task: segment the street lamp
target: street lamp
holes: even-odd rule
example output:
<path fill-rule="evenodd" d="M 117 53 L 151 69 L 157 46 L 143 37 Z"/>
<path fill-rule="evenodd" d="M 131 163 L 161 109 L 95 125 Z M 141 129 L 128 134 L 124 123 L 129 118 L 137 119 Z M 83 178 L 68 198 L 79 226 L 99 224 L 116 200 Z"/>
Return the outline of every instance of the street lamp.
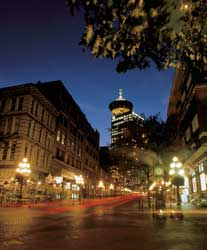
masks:
<path fill-rule="evenodd" d="M 79 194 L 79 200 L 81 200 L 82 192 L 82 187 L 84 184 L 84 177 L 83 179 L 82 175 L 78 175 L 80 176 L 74 176 L 76 184 L 79 185 L 80 189 Z"/>
<path fill-rule="evenodd" d="M 114 185 L 112 184 L 111 183 L 109 187 L 110 193 L 111 197 L 112 196 L 114 188 Z"/>
<path fill-rule="evenodd" d="M 184 185 L 184 179 L 183 174 L 184 176 L 184 170 L 182 168 L 182 163 L 180 162 L 179 161 L 177 157 L 173 157 L 172 161 L 170 165 L 170 169 L 169 173 L 172 177 L 172 184 L 176 186 L 177 188 L 177 206 L 180 206 L 181 204 L 180 194 L 179 191 L 179 187 Z"/>
<path fill-rule="evenodd" d="M 19 163 L 19 167 L 16 169 L 17 175 L 17 177 L 20 183 L 20 189 L 19 198 L 22 198 L 22 194 L 23 188 L 24 178 L 30 175 L 31 172 L 30 167 L 30 163 L 29 165 L 28 160 L 27 158 L 23 158 L 22 162 Z"/>
<path fill-rule="evenodd" d="M 102 180 L 100 180 L 98 186 L 98 187 L 100 190 L 100 198 L 102 195 L 102 189 L 106 188 L 105 187 L 104 184 Z"/>

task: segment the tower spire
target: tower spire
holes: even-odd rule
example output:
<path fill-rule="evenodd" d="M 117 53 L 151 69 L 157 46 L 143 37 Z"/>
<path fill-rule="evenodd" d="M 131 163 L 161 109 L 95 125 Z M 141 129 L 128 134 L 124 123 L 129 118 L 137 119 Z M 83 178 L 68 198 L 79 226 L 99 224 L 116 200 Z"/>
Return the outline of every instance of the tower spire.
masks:
<path fill-rule="evenodd" d="M 123 91 L 120 87 L 119 91 L 119 95 L 118 100 L 124 100 L 123 97 Z"/>

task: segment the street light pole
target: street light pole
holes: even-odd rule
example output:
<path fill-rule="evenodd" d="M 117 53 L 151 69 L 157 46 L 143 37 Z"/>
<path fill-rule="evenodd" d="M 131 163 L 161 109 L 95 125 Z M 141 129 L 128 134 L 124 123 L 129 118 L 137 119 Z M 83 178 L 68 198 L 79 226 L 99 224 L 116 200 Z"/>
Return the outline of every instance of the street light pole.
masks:
<path fill-rule="evenodd" d="M 82 175 L 78 175 L 80 176 L 76 176 L 74 177 L 77 185 L 78 185 L 80 189 L 79 192 L 79 199 L 81 202 L 82 194 L 82 187 L 84 184 L 84 177 L 83 179 Z"/>
<path fill-rule="evenodd" d="M 104 189 L 104 185 L 102 180 L 100 180 L 98 186 L 99 189 L 100 187 L 100 199 L 102 196 L 102 190 Z"/>
<path fill-rule="evenodd" d="M 179 161 L 177 157 L 173 157 L 173 160 L 171 164 L 170 165 L 171 170 L 170 168 L 169 174 L 172 176 L 172 184 L 174 184 L 175 185 L 177 190 L 176 189 L 177 201 L 177 206 L 180 206 L 181 204 L 181 200 L 179 187 L 184 185 L 184 180 L 183 176 L 184 174 L 184 170 L 182 168 L 182 163 L 180 162 Z"/>
<path fill-rule="evenodd" d="M 29 165 L 28 160 L 27 158 L 23 158 L 22 162 L 19 163 L 19 167 L 16 170 L 17 174 L 18 172 L 20 183 L 20 189 L 19 198 L 22 199 L 22 196 L 23 188 L 24 179 L 27 175 L 28 177 L 31 172 L 30 167 L 30 163 Z"/>

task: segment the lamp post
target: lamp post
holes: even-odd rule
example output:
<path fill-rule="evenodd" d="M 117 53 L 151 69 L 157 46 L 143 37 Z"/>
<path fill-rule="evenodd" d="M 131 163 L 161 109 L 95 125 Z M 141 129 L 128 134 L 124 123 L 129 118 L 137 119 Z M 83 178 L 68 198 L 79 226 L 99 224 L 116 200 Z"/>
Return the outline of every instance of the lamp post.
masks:
<path fill-rule="evenodd" d="M 78 185 L 80 189 L 79 192 L 79 199 L 81 202 L 82 194 L 82 187 L 84 184 L 84 177 L 83 179 L 82 175 L 78 175 L 80 176 L 74 176 L 76 184 Z"/>
<path fill-rule="evenodd" d="M 102 196 L 102 191 L 104 188 L 104 184 L 102 180 L 100 180 L 98 186 L 98 187 L 100 190 L 100 199 Z"/>
<path fill-rule="evenodd" d="M 109 187 L 110 193 L 111 197 L 112 196 L 114 188 L 114 185 L 112 184 L 111 183 Z"/>
<path fill-rule="evenodd" d="M 23 185 L 25 177 L 29 176 L 29 175 L 31 172 L 30 167 L 30 163 L 29 165 L 28 160 L 27 158 L 23 158 L 22 162 L 19 163 L 19 167 L 16 169 L 17 175 L 18 180 L 19 178 L 20 185 L 20 189 L 19 198 L 21 199 L 22 197 Z"/>
<path fill-rule="evenodd" d="M 184 185 L 184 179 L 183 174 L 184 176 L 184 170 L 182 168 L 182 163 L 180 162 L 179 161 L 177 157 L 173 157 L 172 161 L 170 165 L 170 169 L 169 173 L 172 177 L 172 184 L 176 186 L 177 200 L 177 206 L 180 206 L 181 204 L 181 200 L 180 196 L 179 187 Z"/>

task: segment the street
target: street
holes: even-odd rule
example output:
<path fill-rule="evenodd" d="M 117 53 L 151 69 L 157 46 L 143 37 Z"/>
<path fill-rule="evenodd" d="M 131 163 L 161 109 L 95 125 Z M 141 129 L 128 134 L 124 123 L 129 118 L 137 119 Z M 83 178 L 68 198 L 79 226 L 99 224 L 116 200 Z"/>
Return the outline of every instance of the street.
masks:
<path fill-rule="evenodd" d="M 177 220 L 168 218 L 166 221 L 157 220 L 152 218 L 150 211 L 146 209 L 143 213 L 137 210 L 137 200 L 132 197 L 120 197 L 118 198 L 104 198 L 97 201 L 89 202 L 88 201 L 81 204 L 74 204 L 67 207 L 65 203 L 61 205 L 57 203 L 52 204 L 49 206 L 44 205 L 31 207 L 0 208 L 0 250 L 10 249 L 15 250 L 34 250 L 49 249 L 47 250 L 60 249 L 80 250 L 83 249 L 98 249 L 102 250 L 109 249 L 125 249 L 129 250 L 133 249 L 152 250 L 207 250 L 207 218 L 205 211 L 201 213 L 185 213 L 184 220 Z"/>

